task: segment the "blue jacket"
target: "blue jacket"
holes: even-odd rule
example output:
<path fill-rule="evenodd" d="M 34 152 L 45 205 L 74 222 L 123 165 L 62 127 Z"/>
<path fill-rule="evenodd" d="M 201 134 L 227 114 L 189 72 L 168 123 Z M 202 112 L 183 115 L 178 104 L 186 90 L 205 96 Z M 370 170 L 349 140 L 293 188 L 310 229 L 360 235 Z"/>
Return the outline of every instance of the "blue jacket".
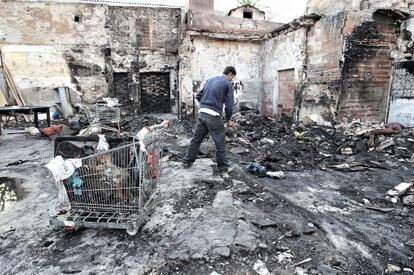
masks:
<path fill-rule="evenodd" d="M 218 113 L 221 114 L 223 110 L 223 102 L 225 105 L 225 115 L 228 120 L 232 117 L 234 104 L 234 93 L 232 83 L 223 76 L 218 76 L 208 80 L 202 89 L 197 93 L 196 98 L 200 103 L 201 108 L 207 108 L 213 110 Z"/>

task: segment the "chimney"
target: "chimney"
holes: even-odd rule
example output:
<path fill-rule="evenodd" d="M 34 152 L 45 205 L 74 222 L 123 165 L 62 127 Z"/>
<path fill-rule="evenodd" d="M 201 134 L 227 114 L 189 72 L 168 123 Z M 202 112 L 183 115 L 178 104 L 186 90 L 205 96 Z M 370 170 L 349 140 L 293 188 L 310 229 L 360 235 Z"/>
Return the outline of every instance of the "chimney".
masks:
<path fill-rule="evenodd" d="M 194 13 L 214 14 L 214 0 L 186 0 L 186 11 L 190 10 Z"/>

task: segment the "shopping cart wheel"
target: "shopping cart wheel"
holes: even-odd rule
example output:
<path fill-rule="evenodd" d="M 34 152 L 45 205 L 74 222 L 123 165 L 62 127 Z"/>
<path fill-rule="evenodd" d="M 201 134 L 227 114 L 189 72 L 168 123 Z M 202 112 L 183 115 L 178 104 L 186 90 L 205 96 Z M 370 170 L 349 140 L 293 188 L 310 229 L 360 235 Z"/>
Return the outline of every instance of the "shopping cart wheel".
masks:
<path fill-rule="evenodd" d="M 137 234 L 139 229 L 137 225 L 134 223 L 132 223 L 126 230 L 126 231 L 129 236 L 133 236 Z"/>

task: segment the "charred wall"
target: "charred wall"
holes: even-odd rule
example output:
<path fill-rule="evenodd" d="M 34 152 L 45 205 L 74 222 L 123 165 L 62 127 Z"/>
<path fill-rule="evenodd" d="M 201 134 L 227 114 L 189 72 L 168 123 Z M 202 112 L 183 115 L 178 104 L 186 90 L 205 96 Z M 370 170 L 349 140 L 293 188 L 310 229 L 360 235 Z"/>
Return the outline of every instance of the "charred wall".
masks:
<path fill-rule="evenodd" d="M 343 46 L 342 33 L 345 23 L 346 13 L 341 12 L 335 15 L 329 16 L 325 16 L 313 26 L 307 35 L 306 50 L 306 56 L 305 79 L 303 84 L 299 118 L 302 119 L 308 117 L 321 124 L 330 123 L 336 119 L 336 113 L 338 101 L 341 92 L 342 66 L 342 50 Z"/>
<path fill-rule="evenodd" d="M 307 41 L 306 78 L 303 85 L 302 100 L 300 114 L 300 118 L 309 117 L 320 123 L 359 119 L 363 121 L 386 121 L 389 93 L 394 60 L 406 57 L 413 47 L 408 41 L 403 41 L 402 36 L 409 37 L 405 30 L 401 30 L 401 24 L 406 18 L 407 14 L 402 11 L 390 9 L 377 9 L 375 10 L 340 12 L 334 15 L 326 15 L 309 31 Z"/>
<path fill-rule="evenodd" d="M 43 98 L 53 98 L 54 89 L 60 87 L 67 87 L 71 94 L 71 98 L 74 103 L 80 103 L 80 99 L 86 103 L 92 103 L 99 97 L 107 93 L 109 88 L 107 80 L 107 68 L 105 60 L 104 51 L 108 43 L 104 23 L 107 12 L 106 7 L 99 5 L 56 3 L 51 4 L 31 2 L 1 2 L 0 6 L 3 16 L 0 17 L 0 48 L 8 47 L 2 53 L 15 55 L 14 60 L 7 64 L 11 69 L 11 73 L 18 87 L 25 91 L 26 101 L 30 104 L 32 98 L 38 98 L 40 90 Z M 57 72 L 51 75 L 51 67 L 60 68 Z M 20 58 L 16 59 L 17 51 Z M 62 62 L 67 62 L 64 68 Z M 53 79 L 52 83 L 49 79 Z"/>
<path fill-rule="evenodd" d="M 181 21 L 181 9 L 156 8 L 116 7 L 110 6 L 107 19 L 106 26 L 110 38 L 112 67 L 113 73 L 117 74 L 122 73 L 127 73 L 130 81 L 127 96 L 122 95 L 124 105 L 129 106 L 128 110 L 140 111 L 150 111 L 143 108 L 141 103 L 142 95 L 142 82 L 140 73 L 151 73 L 155 74 L 164 73 L 168 73 L 170 82 L 170 98 L 169 109 L 177 112 L 178 98 L 177 76 L 178 74 L 178 61 L 179 29 Z"/>
<path fill-rule="evenodd" d="M 56 85 L 63 85 L 82 99 L 83 104 L 93 103 L 102 96 L 115 95 L 114 73 L 127 73 L 129 82 L 127 86 L 128 90 L 123 89 L 121 97 L 125 106 L 129 106 L 126 112 L 140 110 L 140 71 L 170 73 L 171 85 L 171 105 L 176 112 L 178 57 L 178 31 L 181 21 L 181 9 L 135 7 L 120 7 L 91 4 L 49 3 L 29 2 L 0 2 L 0 8 L 5 16 L 0 17 L 0 46 L 8 44 L 8 51 L 16 55 L 16 45 L 21 56 L 32 57 L 34 52 L 38 52 L 44 58 L 38 62 L 28 59 L 19 59 L 20 63 L 12 68 L 18 86 L 26 91 L 26 96 L 31 97 L 28 81 L 37 85 L 33 89 L 33 93 L 39 90 L 43 91 L 54 90 L 55 85 L 46 80 L 48 70 L 45 66 L 57 64 L 61 68 L 61 61 L 66 62 L 66 69 L 60 69 L 60 73 L 54 77 Z M 30 75 L 24 74 L 23 67 L 34 67 Z"/>
<path fill-rule="evenodd" d="M 343 72 L 343 90 L 341 95 L 338 116 L 339 120 L 350 120 L 358 118 L 364 121 L 384 121 L 386 117 L 386 108 L 389 92 L 389 88 L 392 65 L 392 61 L 390 55 L 392 49 L 396 47 L 397 35 L 398 27 L 395 22 L 395 18 L 385 14 L 375 13 L 372 21 L 363 22 L 355 27 L 351 34 L 345 39 L 345 46 Z"/>

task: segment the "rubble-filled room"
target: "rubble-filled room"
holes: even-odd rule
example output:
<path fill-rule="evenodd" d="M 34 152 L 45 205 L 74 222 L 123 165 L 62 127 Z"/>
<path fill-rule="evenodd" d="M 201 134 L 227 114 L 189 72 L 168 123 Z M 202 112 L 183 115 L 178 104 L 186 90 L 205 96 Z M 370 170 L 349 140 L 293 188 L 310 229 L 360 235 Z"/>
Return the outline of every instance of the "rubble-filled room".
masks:
<path fill-rule="evenodd" d="M 294 0 L 290 1 L 252 0 L 0 0 L 0 184 L 0 274 L 140 274 L 253 275 L 414 274 L 414 0 Z"/>

